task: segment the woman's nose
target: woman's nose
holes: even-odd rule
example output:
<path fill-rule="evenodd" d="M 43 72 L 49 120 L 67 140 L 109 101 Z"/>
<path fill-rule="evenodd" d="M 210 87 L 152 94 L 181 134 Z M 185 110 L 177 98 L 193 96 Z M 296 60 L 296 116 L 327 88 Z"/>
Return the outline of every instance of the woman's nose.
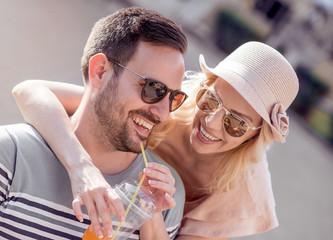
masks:
<path fill-rule="evenodd" d="M 206 126 L 210 128 L 219 130 L 222 129 L 224 114 L 225 116 L 225 111 L 222 109 L 220 109 L 216 111 L 207 115 L 205 119 Z"/>

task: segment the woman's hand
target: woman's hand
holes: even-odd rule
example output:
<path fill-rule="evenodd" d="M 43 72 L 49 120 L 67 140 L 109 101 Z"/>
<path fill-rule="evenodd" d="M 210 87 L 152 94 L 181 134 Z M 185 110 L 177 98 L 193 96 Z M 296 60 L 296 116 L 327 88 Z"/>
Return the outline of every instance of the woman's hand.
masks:
<path fill-rule="evenodd" d="M 74 199 L 72 203 L 73 209 L 76 216 L 79 221 L 83 221 L 83 215 L 80 206 L 85 205 L 94 231 L 97 237 L 103 237 L 103 232 L 99 221 L 98 214 L 100 215 L 104 229 L 104 233 L 108 236 L 112 236 L 112 223 L 110 213 L 116 215 L 120 221 L 125 221 L 125 211 L 122 202 L 116 193 L 112 190 L 111 186 L 107 183 L 102 174 L 90 161 L 85 161 L 83 163 L 70 170 L 69 174 L 71 181 L 73 195 Z"/>
<path fill-rule="evenodd" d="M 167 166 L 157 163 L 153 162 L 149 162 L 147 168 L 144 169 L 144 173 L 146 174 L 146 178 L 143 185 L 150 190 L 153 194 L 156 201 L 155 206 L 156 204 L 156 213 L 168 209 L 175 207 L 176 203 L 173 197 L 172 197 L 176 190 L 174 186 L 175 180 L 170 170 Z M 140 180 L 142 176 L 141 173 Z"/>

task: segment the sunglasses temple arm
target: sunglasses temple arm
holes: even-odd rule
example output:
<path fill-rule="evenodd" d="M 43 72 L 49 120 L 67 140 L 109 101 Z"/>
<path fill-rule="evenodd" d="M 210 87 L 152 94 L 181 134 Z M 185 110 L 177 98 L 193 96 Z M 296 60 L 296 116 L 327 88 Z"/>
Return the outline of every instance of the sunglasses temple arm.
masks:
<path fill-rule="evenodd" d="M 119 66 L 125 69 L 135 75 L 145 80 L 146 80 L 146 77 L 143 76 L 137 73 L 123 65 L 122 64 L 115 61 L 111 59 L 108 60 Z"/>

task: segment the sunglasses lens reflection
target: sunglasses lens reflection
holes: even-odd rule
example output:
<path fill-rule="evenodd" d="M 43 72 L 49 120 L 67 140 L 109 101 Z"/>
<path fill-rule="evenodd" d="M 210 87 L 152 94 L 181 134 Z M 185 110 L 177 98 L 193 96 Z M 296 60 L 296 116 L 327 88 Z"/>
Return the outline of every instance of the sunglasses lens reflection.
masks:
<path fill-rule="evenodd" d="M 186 95 L 182 92 L 179 92 L 175 93 L 171 102 L 170 112 L 174 111 L 180 107 L 185 100 L 186 99 Z"/>
<path fill-rule="evenodd" d="M 159 101 L 164 98 L 167 93 L 167 88 L 164 84 L 157 82 L 152 82 L 152 81 L 150 82 L 145 84 L 142 91 L 142 96 L 143 100 L 147 103 L 155 103 Z"/>
<path fill-rule="evenodd" d="M 231 113 L 227 113 L 229 114 L 226 114 L 223 120 L 224 128 L 227 133 L 233 137 L 241 137 L 247 132 L 248 126 L 244 120 L 239 116 L 237 114 Z M 217 111 L 219 107 L 219 101 L 213 94 L 213 93 L 206 89 L 201 89 L 198 93 L 197 95 L 196 102 L 197 105 L 200 110 L 207 113 L 211 113 Z"/>
<path fill-rule="evenodd" d="M 248 127 L 246 123 L 242 118 L 235 114 L 231 113 L 232 114 L 227 114 L 224 118 L 224 127 L 227 133 L 232 136 L 235 137 L 240 137 L 244 135 L 247 131 Z"/>
<path fill-rule="evenodd" d="M 199 91 L 197 95 L 196 102 L 199 109 L 204 112 L 213 112 L 217 110 L 219 106 L 219 102 L 216 98 L 211 92 L 206 90 L 207 89 L 203 89 Z"/>
<path fill-rule="evenodd" d="M 168 89 L 166 85 L 160 82 L 149 80 L 145 80 L 147 81 L 142 90 L 142 91 L 141 95 L 144 102 L 152 104 L 152 103 L 156 103 L 160 101 L 167 95 L 168 91 Z M 172 95 L 170 98 L 170 111 L 173 111 L 179 108 L 185 100 L 187 95 L 183 92 L 179 91 L 174 91 L 173 93 L 172 91 Z"/>

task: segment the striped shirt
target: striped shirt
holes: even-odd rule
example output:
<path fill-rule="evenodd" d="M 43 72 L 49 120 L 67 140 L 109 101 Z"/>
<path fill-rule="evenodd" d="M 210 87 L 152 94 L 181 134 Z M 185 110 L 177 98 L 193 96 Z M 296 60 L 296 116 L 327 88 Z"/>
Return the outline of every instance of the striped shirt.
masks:
<path fill-rule="evenodd" d="M 82 209 L 84 213 L 84 220 L 82 223 L 77 220 L 71 206 L 73 198 L 71 189 L 70 180 L 65 169 L 49 147 L 35 129 L 27 124 L 18 124 L 0 127 L 0 239 L 80 239 L 90 223 L 88 216 L 84 207 Z M 176 207 L 163 212 L 166 228 L 171 239 L 174 239 L 178 232 L 182 216 L 185 196 L 182 183 L 177 173 L 169 166 L 176 180 L 175 186 L 177 190 L 174 196 L 176 203 Z M 104 175 L 109 184 L 113 186 L 128 178 L 132 178 L 137 179 L 144 166 L 144 162 L 141 153 L 130 167 L 121 173 L 114 175 Z M 167 164 L 151 151 L 147 149 L 146 153 L 148 161 L 152 161 Z M 139 239 L 139 231 L 135 230 L 130 239 Z M 117 226 L 117 222 L 113 222 L 115 230 Z"/>

